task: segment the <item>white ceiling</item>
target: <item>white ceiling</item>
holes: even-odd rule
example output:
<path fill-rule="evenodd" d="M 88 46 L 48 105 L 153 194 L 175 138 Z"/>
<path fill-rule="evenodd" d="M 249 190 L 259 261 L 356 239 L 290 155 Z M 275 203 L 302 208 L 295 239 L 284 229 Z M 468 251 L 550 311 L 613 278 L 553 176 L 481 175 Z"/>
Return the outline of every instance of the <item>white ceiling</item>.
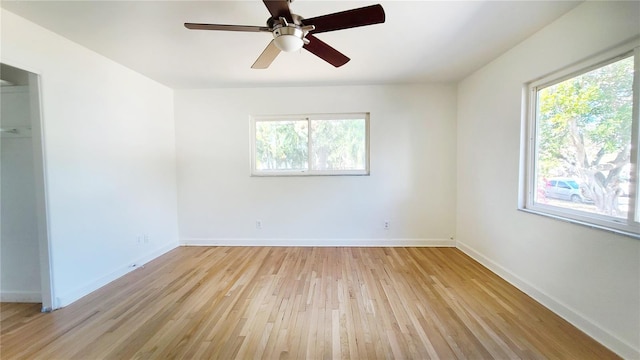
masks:
<path fill-rule="evenodd" d="M 350 63 L 336 69 L 303 49 L 300 53 L 281 53 L 268 70 L 256 70 L 249 68 L 271 39 L 270 33 L 252 33 L 186 30 L 183 22 L 253 25 L 264 25 L 269 15 L 261 0 L 230 1 L 2 1 L 2 7 L 172 88 L 366 84 L 436 82 L 447 82 L 460 80 L 576 6 L 580 1 L 380 1 L 386 12 L 386 23 L 320 34 L 318 37 L 351 58 Z M 307 18 L 374 4 L 376 0 L 366 1 L 296 0 L 291 6 L 292 12 Z"/>

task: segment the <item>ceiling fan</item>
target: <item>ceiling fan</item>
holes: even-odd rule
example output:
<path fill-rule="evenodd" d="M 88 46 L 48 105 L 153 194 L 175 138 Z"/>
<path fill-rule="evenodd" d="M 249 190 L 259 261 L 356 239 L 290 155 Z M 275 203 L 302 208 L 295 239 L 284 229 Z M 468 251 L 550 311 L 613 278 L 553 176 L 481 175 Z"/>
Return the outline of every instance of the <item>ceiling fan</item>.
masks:
<path fill-rule="evenodd" d="M 267 69 L 281 51 L 293 52 L 303 48 L 319 57 L 334 66 L 339 67 L 347 63 L 351 59 L 314 36 L 314 34 L 381 23 L 385 22 L 385 14 L 381 5 L 374 5 L 335 13 L 306 19 L 290 12 L 289 3 L 294 0 L 262 0 L 271 15 L 267 20 L 267 26 L 253 26 L 191 23 L 184 23 L 185 28 L 196 30 L 214 30 L 252 32 L 271 32 L 274 38 L 251 67 L 255 69 Z"/>

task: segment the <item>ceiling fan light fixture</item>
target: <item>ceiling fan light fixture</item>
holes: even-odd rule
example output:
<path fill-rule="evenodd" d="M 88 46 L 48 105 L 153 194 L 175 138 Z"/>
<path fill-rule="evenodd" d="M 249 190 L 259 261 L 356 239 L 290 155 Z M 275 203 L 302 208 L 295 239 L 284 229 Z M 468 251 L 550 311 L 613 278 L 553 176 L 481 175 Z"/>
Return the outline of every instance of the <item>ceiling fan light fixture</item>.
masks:
<path fill-rule="evenodd" d="M 285 26 L 274 29 L 273 33 L 275 41 L 275 45 L 282 51 L 287 52 L 294 52 L 299 50 L 303 47 L 304 43 L 303 39 L 304 33 L 300 28 L 293 26 Z"/>

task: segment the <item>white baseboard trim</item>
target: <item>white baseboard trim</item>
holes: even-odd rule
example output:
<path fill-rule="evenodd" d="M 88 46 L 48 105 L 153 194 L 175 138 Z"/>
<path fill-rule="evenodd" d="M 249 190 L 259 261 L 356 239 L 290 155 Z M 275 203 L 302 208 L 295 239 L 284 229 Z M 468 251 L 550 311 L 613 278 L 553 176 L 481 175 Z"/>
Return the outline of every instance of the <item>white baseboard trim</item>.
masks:
<path fill-rule="evenodd" d="M 293 247 L 455 247 L 456 244 L 454 240 L 444 239 L 261 239 L 257 238 L 233 239 L 222 239 L 218 238 L 214 239 L 181 239 L 180 246 L 262 246 Z"/>
<path fill-rule="evenodd" d="M 636 349 L 631 345 L 613 335 L 582 314 L 542 291 L 531 284 L 464 243 L 457 240 L 457 248 L 484 266 L 552 311 L 625 359 L 640 359 L 640 349 Z"/>
<path fill-rule="evenodd" d="M 0 292 L 0 302 L 26 303 L 41 303 L 42 299 L 41 292 L 37 291 L 4 291 L 4 290 Z"/>
<path fill-rule="evenodd" d="M 54 309 L 58 309 L 67 306 L 72 303 L 94 291 L 123 276 L 132 271 L 154 259 L 178 247 L 178 244 L 167 244 L 125 264 L 122 265 L 110 273 L 106 275 L 89 282 L 84 285 L 66 293 L 54 296 Z M 131 265 L 135 263 L 135 267 Z"/>

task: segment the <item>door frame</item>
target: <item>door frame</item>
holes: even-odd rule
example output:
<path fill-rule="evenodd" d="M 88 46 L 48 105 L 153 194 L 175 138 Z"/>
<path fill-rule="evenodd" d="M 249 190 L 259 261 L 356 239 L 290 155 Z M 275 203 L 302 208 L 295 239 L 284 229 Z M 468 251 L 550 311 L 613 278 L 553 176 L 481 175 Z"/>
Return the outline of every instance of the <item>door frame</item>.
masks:
<path fill-rule="evenodd" d="M 40 275 L 42 312 L 50 312 L 58 307 L 54 302 L 53 270 L 52 266 L 49 213 L 47 184 L 46 159 L 46 154 L 43 113 L 42 108 L 41 72 L 19 63 L 2 58 L 0 62 L 28 73 L 28 79 L 31 132 L 32 136 L 33 157 L 35 188 L 36 210 Z"/>
<path fill-rule="evenodd" d="M 49 220 L 46 164 L 45 148 L 44 144 L 45 140 L 42 112 L 40 75 L 29 70 L 29 76 L 30 112 L 31 116 L 33 152 L 34 154 L 34 168 L 36 200 L 36 208 L 38 223 L 38 232 L 40 265 L 42 312 L 49 312 L 55 309 L 53 301 L 54 297 L 53 291 L 52 274 L 51 247 L 49 235 Z"/>

